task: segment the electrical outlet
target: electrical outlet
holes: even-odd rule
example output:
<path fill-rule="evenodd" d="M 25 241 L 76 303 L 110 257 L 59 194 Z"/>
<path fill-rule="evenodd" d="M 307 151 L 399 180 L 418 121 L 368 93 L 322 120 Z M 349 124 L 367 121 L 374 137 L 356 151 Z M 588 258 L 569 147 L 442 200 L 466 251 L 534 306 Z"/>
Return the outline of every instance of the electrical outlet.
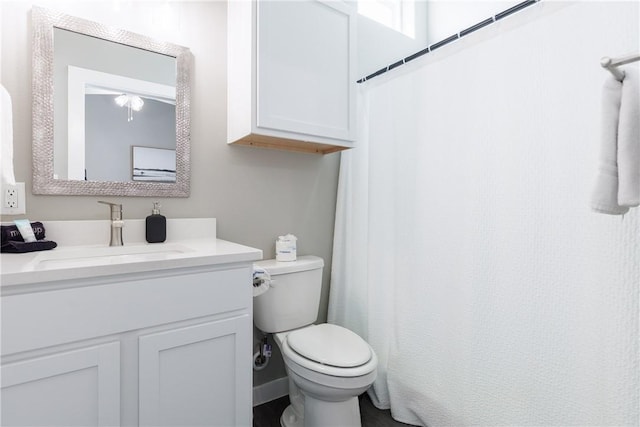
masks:
<path fill-rule="evenodd" d="M 18 201 L 17 192 L 15 188 L 11 188 L 6 190 L 5 201 L 5 207 L 10 208 L 17 208 L 18 206 Z"/>
<path fill-rule="evenodd" d="M 15 185 L 11 185 L 3 183 L 2 186 L 0 196 L 1 194 L 0 214 L 7 215 L 12 215 L 25 214 L 26 210 L 25 195 L 25 183 L 16 183 Z"/>

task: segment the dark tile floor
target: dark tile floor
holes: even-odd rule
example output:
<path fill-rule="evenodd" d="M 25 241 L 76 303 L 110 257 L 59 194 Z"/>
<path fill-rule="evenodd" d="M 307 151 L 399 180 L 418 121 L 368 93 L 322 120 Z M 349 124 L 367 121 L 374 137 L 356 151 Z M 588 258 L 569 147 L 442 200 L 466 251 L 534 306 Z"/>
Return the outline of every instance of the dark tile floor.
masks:
<path fill-rule="evenodd" d="M 380 410 L 375 407 L 366 393 L 360 396 L 360 407 L 362 423 L 362 427 L 406 427 L 410 425 L 393 420 L 389 410 Z M 286 396 L 279 399 L 258 406 L 253 408 L 253 427 L 280 427 L 280 416 L 289 403 L 289 398 Z"/>

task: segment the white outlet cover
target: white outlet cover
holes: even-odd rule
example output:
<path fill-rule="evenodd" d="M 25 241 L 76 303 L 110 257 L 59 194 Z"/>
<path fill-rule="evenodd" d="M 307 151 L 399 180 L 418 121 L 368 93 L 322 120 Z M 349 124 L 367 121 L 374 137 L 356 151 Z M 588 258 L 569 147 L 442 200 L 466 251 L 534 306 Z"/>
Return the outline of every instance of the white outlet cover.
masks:
<path fill-rule="evenodd" d="M 25 188 L 25 183 L 18 182 L 13 186 L 8 184 L 2 183 L 0 195 L 1 200 L 0 207 L 0 214 L 5 215 L 17 215 L 26 213 Z M 17 192 L 17 207 L 6 207 L 6 198 L 7 190 L 12 189 L 10 188 L 14 188 Z"/>

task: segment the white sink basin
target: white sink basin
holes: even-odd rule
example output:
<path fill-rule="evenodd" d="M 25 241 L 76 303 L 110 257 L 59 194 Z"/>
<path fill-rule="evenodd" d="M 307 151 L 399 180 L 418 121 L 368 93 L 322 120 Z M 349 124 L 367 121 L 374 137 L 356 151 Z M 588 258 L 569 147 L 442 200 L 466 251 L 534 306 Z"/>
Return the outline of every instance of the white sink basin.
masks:
<path fill-rule="evenodd" d="M 195 251 L 193 249 L 181 244 L 157 244 L 153 245 L 137 245 L 113 247 L 88 247 L 58 250 L 39 254 L 32 262 L 33 269 L 38 270 L 81 267 L 161 260 L 175 258 L 183 254 Z"/>

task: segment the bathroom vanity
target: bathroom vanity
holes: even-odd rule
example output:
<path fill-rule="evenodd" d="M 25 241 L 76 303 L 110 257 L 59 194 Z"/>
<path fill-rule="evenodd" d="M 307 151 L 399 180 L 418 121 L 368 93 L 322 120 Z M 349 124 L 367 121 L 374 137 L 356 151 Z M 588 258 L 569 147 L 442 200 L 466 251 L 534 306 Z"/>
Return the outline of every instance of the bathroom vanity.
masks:
<path fill-rule="evenodd" d="M 109 221 L 45 222 L 47 238 L 59 242 L 59 247 L 51 251 L 2 255 L 2 347 L 2 425 L 129 426 L 195 425 L 226 426 L 251 424 L 252 308 L 252 262 L 263 257 L 260 250 L 216 239 L 214 218 L 189 220 L 168 220 L 167 243 L 149 244 L 143 241 L 143 220 L 125 221 L 123 247 L 108 247 Z"/>

